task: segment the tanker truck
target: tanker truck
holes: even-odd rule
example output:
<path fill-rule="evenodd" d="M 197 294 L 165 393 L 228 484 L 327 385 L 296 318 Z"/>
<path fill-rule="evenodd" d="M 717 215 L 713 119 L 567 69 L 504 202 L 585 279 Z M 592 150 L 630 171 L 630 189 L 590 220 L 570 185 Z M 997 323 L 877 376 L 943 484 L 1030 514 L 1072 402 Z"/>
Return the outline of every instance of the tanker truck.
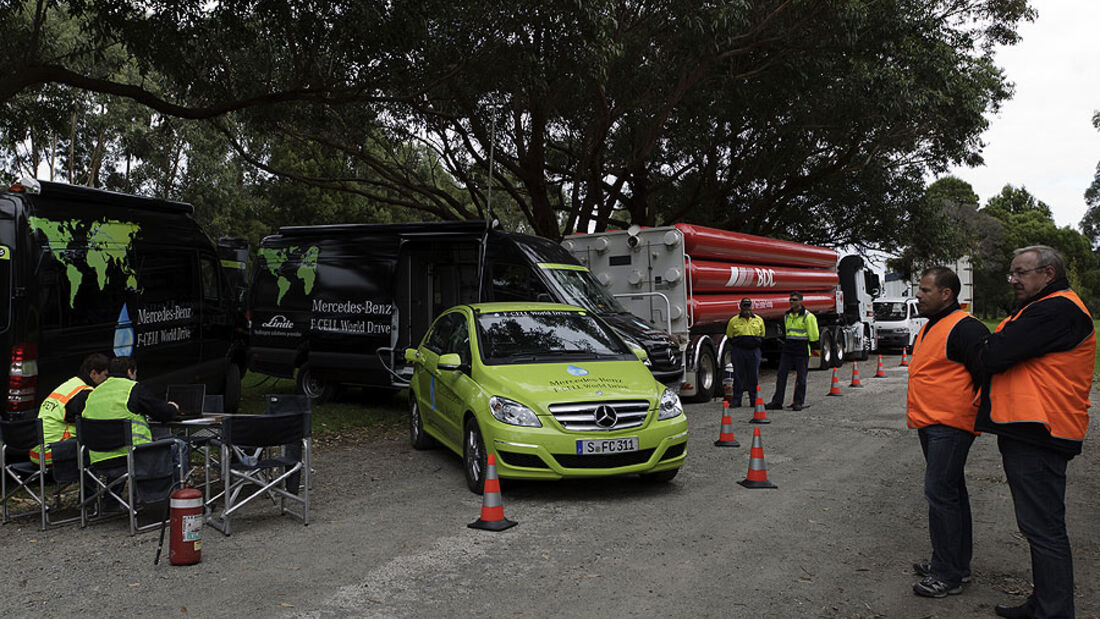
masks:
<path fill-rule="evenodd" d="M 739 300 L 751 297 L 754 312 L 764 318 L 766 331 L 762 354 L 767 361 L 777 360 L 783 329 L 783 315 L 789 308 L 789 292 L 798 291 L 804 295 L 803 305 L 817 316 L 820 332 L 819 368 L 839 367 L 847 358 L 866 359 L 876 347 L 872 299 L 879 294 L 879 279 L 858 255 L 841 256 L 832 249 L 686 224 L 572 235 L 563 240 L 562 246 L 592 271 L 596 279 L 635 316 L 674 335 L 679 344 L 685 368 L 680 397 L 690 401 L 705 401 L 720 394 L 719 369 L 732 362 L 732 352 L 724 332 L 729 318 L 739 311 Z"/>

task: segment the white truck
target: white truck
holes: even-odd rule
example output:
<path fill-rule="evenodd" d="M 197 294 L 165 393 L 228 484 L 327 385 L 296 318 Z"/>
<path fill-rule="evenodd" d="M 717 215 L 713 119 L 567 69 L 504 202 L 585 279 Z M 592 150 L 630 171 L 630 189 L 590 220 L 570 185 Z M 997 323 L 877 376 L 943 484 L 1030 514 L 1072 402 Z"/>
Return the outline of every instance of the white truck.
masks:
<path fill-rule="evenodd" d="M 737 313 L 740 299 L 752 298 L 754 312 L 765 318 L 766 332 L 763 352 L 766 358 L 777 358 L 789 293 L 796 290 L 804 294 L 804 305 L 817 316 L 821 334 L 820 368 L 837 367 L 850 355 L 863 360 L 876 348 L 872 301 L 880 287 L 879 280 L 856 254 L 841 258 L 831 249 L 685 224 L 672 226 L 572 235 L 561 242 L 565 249 L 592 271 L 596 278 L 628 311 L 655 327 L 669 331 L 679 342 L 686 367 L 680 395 L 688 400 L 704 401 L 719 394 L 719 370 L 732 360 L 724 329 L 730 317 Z"/>
<path fill-rule="evenodd" d="M 912 352 L 912 347 L 921 328 L 927 323 L 928 319 L 920 316 L 917 307 L 917 302 L 916 298 L 885 297 L 874 300 L 874 307 L 876 335 L 879 349 L 904 349 L 908 352 Z"/>

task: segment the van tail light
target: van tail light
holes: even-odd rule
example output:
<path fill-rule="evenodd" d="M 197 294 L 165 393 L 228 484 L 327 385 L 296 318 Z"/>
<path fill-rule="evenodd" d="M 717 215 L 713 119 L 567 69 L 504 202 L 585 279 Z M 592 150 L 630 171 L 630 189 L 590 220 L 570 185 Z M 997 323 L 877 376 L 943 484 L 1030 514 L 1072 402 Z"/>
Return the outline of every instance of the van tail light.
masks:
<path fill-rule="evenodd" d="M 12 346 L 9 376 L 8 401 L 8 411 L 13 412 L 28 411 L 33 409 L 36 397 L 38 377 L 37 362 L 37 343 L 19 343 Z"/>

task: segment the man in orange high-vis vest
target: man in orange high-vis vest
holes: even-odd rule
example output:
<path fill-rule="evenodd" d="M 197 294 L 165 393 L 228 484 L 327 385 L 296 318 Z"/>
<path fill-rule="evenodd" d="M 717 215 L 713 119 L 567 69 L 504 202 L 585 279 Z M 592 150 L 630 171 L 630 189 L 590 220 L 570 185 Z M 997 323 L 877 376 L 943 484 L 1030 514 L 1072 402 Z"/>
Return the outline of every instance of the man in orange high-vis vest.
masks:
<path fill-rule="evenodd" d="M 1089 419 L 1088 410 L 1097 341 L 1091 315 L 1066 278 L 1064 260 L 1056 250 L 1046 246 L 1032 246 L 1016 250 L 1007 276 L 1017 299 L 1017 308 L 973 354 L 989 375 L 983 384 L 976 430 L 998 434 L 998 442 L 1019 528 L 1030 544 L 1034 587 L 1032 595 L 1021 605 L 998 605 L 994 611 L 1002 617 L 1074 617 L 1074 581 L 1072 555 L 1065 522 L 1066 469 L 1069 461 L 1081 451 Z"/>
<path fill-rule="evenodd" d="M 93 353 L 83 360 L 78 375 L 71 378 L 55 388 L 43 401 L 39 409 L 38 418 L 42 420 L 44 441 L 46 445 L 75 437 L 75 428 L 76 418 L 81 415 L 88 395 L 93 388 L 101 383 L 108 377 L 108 357 L 99 353 Z M 30 450 L 28 455 L 31 461 L 38 465 L 41 456 L 37 447 Z M 44 457 L 47 466 L 52 464 L 52 452 L 47 448 Z"/>
<path fill-rule="evenodd" d="M 962 592 L 962 584 L 970 580 L 972 549 L 972 518 L 964 471 L 968 454 L 975 437 L 974 429 L 980 371 L 965 365 L 968 352 L 981 343 L 989 333 L 985 325 L 961 309 L 957 300 L 961 285 L 958 276 L 949 268 L 938 266 L 924 270 L 916 294 L 920 314 L 929 320 L 915 339 L 913 356 L 908 369 L 907 426 L 917 429 L 925 461 L 924 492 L 928 507 L 929 534 L 932 548 L 931 561 L 919 561 L 912 567 L 923 579 L 913 585 L 914 593 L 926 597 L 939 598 Z"/>

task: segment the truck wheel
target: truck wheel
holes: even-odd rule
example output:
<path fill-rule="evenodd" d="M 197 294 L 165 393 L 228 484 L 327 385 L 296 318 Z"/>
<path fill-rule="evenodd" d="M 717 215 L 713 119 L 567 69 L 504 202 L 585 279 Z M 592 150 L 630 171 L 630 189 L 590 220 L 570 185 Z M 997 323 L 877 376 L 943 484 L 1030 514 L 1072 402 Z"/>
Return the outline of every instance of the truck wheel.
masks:
<path fill-rule="evenodd" d="M 842 367 L 845 361 L 845 353 L 844 349 L 843 338 L 839 331 L 833 332 L 832 340 L 834 352 L 833 356 L 834 362 L 834 367 Z"/>
<path fill-rule="evenodd" d="M 856 358 L 859 361 L 865 361 L 869 359 L 872 348 L 872 340 L 869 327 L 864 326 L 864 333 L 863 342 L 859 353 Z"/>
<path fill-rule="evenodd" d="M 832 340 L 832 335 L 829 331 L 825 331 L 820 334 L 820 345 L 819 368 L 823 370 L 832 368 L 834 363 L 834 350 Z"/>
<path fill-rule="evenodd" d="M 463 462 L 466 481 L 469 490 L 477 494 L 482 494 L 484 490 L 485 476 L 487 468 L 487 454 L 482 436 L 479 427 L 475 418 L 471 416 L 466 420 L 464 432 L 463 447 Z"/>
<path fill-rule="evenodd" d="M 411 445 L 414 449 L 421 450 L 428 449 L 435 446 L 435 440 L 424 431 L 422 418 L 419 409 L 416 395 L 410 392 L 409 422 L 410 440 Z"/>
<path fill-rule="evenodd" d="M 335 385 L 331 382 L 316 378 L 312 376 L 309 365 L 307 364 L 299 368 L 297 375 L 297 385 L 300 392 L 319 403 L 323 403 L 331 399 L 335 392 Z"/>
<path fill-rule="evenodd" d="M 696 394 L 687 399 L 691 402 L 707 402 L 713 397 L 718 377 L 717 363 L 714 350 L 710 345 L 703 344 L 696 367 L 695 376 Z"/>
<path fill-rule="evenodd" d="M 225 383 L 223 387 L 223 412 L 227 414 L 233 414 L 238 413 L 241 396 L 241 373 L 240 368 L 236 363 L 230 362 L 226 370 Z"/>

